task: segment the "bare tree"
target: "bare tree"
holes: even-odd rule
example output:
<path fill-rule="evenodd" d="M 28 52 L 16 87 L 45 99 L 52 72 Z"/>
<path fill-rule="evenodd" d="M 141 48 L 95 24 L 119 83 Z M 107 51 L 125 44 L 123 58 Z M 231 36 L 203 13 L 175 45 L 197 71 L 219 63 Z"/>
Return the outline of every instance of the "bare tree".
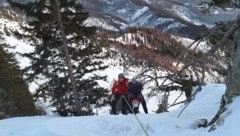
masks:
<path fill-rule="evenodd" d="M 229 66 L 229 71 L 226 82 L 226 87 L 227 87 L 226 91 L 221 100 L 220 106 L 219 109 L 216 114 L 213 118 L 209 123 L 209 124 L 207 125 L 212 127 L 208 130 L 211 131 L 212 131 L 216 129 L 216 124 L 218 124 L 220 119 L 221 120 L 222 120 L 221 115 L 222 114 L 227 110 L 227 104 L 231 103 L 233 98 L 237 96 L 240 96 L 240 89 L 239 91 L 240 85 L 240 69 L 239 71 L 240 65 L 240 28 L 239 23 L 235 25 L 238 26 L 238 30 L 235 31 L 235 33 L 232 45 L 235 48 L 233 48 L 231 60 Z"/>

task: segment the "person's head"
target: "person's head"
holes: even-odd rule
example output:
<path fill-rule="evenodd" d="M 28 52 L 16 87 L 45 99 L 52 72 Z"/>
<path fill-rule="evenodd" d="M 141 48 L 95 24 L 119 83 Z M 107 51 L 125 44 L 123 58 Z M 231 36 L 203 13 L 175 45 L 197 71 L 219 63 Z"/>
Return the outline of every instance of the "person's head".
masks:
<path fill-rule="evenodd" d="M 123 73 L 119 73 L 121 74 L 118 74 L 118 80 L 119 82 L 123 82 L 125 78 L 125 77 Z"/>

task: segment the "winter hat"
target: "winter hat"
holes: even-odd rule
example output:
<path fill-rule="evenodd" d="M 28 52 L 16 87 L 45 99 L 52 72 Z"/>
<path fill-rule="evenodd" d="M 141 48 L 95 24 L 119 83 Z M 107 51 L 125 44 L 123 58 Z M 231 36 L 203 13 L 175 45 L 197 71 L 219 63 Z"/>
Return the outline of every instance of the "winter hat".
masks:
<path fill-rule="evenodd" d="M 124 78 L 125 77 L 123 73 L 119 73 L 121 74 L 118 74 L 118 78 Z"/>

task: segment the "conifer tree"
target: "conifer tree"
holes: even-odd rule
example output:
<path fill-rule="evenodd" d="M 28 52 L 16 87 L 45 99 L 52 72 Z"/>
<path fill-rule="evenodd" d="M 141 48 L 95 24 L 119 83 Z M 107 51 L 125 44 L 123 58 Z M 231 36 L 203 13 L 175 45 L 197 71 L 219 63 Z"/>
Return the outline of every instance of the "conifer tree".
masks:
<path fill-rule="evenodd" d="M 104 103 L 104 97 L 106 94 L 106 89 L 99 87 L 97 80 L 105 80 L 105 77 L 93 73 L 96 71 L 106 69 L 101 60 L 106 57 L 99 46 L 95 36 L 95 27 L 88 27 L 83 24 L 88 17 L 88 13 L 83 11 L 82 6 L 74 0 L 40 0 L 23 4 L 10 1 L 11 6 L 23 10 L 29 18 L 28 22 L 28 26 L 22 26 L 22 28 L 25 32 L 24 34 L 16 33 L 21 38 L 26 38 L 33 42 L 32 44 L 35 48 L 34 53 L 24 54 L 32 60 L 32 65 L 26 69 L 30 82 L 39 78 L 44 79 L 45 83 L 41 85 L 37 91 L 36 96 L 50 96 L 52 100 L 52 104 L 56 107 L 56 111 L 61 115 L 65 116 L 72 115 L 87 115 L 92 114 L 92 105 L 99 105 Z"/>
<path fill-rule="evenodd" d="M 12 117 L 19 116 L 24 116 L 33 115 L 37 114 L 35 106 L 33 102 L 33 98 L 29 91 L 27 86 L 23 79 L 23 76 L 19 68 L 18 69 L 17 63 L 12 54 L 8 53 L 3 49 L 3 45 L 0 45 L 0 118 Z"/>

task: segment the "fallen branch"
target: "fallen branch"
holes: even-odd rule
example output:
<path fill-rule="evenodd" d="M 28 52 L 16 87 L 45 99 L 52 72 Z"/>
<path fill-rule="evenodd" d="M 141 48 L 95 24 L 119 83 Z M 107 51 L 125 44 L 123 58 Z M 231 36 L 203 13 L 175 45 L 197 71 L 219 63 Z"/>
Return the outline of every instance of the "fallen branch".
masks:
<path fill-rule="evenodd" d="M 178 115 L 177 117 L 178 119 L 183 112 L 188 106 L 191 102 L 192 97 L 195 98 L 195 96 L 197 93 L 197 92 L 201 91 L 202 88 L 203 87 L 199 86 L 194 93 L 195 94 L 191 94 L 193 95 L 189 98 L 191 99 L 186 99 L 185 102 L 187 102 L 185 106 Z"/>
<path fill-rule="evenodd" d="M 217 113 L 213 118 L 208 124 L 207 126 L 211 126 L 208 132 L 212 132 L 211 131 L 215 130 L 215 125 L 212 125 L 219 120 L 221 114 L 225 112 L 226 110 L 226 100 L 223 94 L 221 101 L 220 107 Z"/>
<path fill-rule="evenodd" d="M 175 104 L 179 98 L 180 98 L 183 93 L 183 92 L 182 90 L 180 94 L 169 107 L 177 105 L 179 103 Z"/>
<path fill-rule="evenodd" d="M 177 106 L 175 105 L 181 104 L 187 102 L 184 100 L 182 101 L 181 101 L 177 103 L 175 103 L 169 106 L 170 107 Z"/>

